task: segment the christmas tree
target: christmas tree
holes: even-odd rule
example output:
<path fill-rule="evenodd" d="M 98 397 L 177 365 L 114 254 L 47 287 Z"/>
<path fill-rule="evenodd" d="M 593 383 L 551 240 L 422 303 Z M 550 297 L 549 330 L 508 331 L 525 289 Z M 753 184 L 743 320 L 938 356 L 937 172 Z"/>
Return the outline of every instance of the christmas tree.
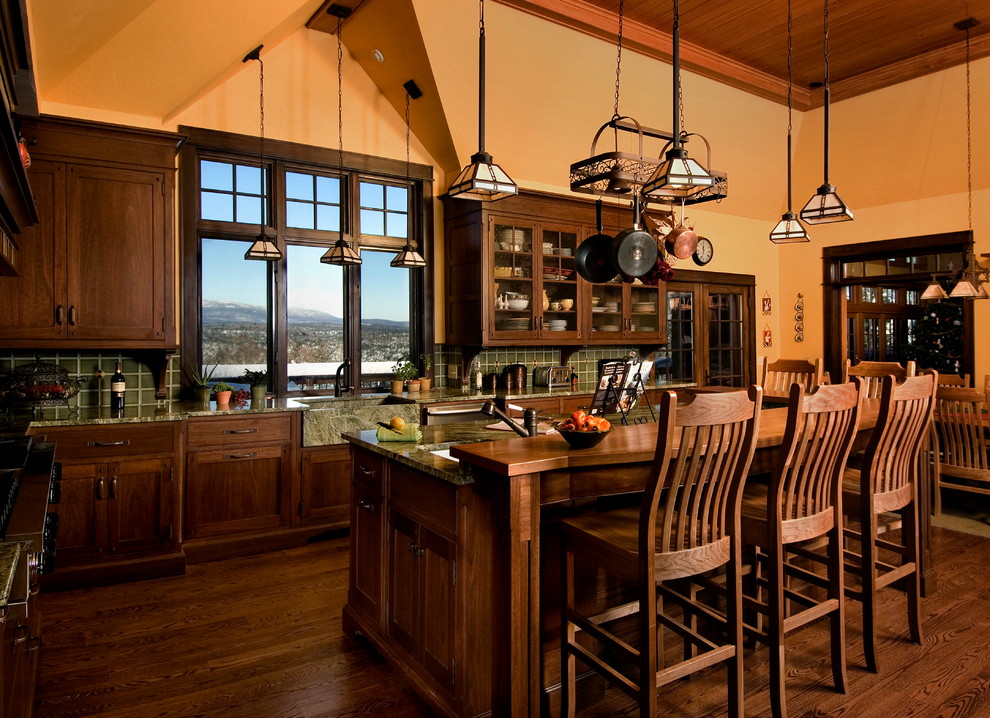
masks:
<path fill-rule="evenodd" d="M 958 373 L 962 359 L 963 313 L 962 300 L 955 299 L 925 302 L 923 312 L 917 322 L 910 351 L 919 369 L 934 369 L 941 373 Z"/>

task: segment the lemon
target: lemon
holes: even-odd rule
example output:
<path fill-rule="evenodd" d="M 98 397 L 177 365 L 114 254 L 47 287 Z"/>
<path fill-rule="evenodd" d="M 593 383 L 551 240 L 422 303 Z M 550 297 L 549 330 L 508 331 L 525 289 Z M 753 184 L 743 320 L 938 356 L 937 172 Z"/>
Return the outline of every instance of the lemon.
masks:
<path fill-rule="evenodd" d="M 404 429 L 406 421 L 402 417 L 396 416 L 390 420 L 389 425 L 394 431 L 400 432 Z"/>

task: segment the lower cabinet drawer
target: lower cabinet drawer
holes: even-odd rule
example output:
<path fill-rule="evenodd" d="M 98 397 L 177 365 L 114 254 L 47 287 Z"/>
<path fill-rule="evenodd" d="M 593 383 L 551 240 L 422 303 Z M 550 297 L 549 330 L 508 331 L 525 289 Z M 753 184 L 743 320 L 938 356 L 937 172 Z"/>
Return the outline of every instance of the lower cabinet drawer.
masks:
<path fill-rule="evenodd" d="M 285 414 L 252 415 L 237 417 L 190 419 L 187 426 L 187 445 L 190 449 L 211 446 L 252 445 L 260 442 L 271 443 L 288 443 L 291 439 L 291 426 L 296 414 Z"/>
<path fill-rule="evenodd" d="M 129 425 L 104 425 L 80 427 L 65 427 L 32 429 L 31 434 L 44 434 L 49 441 L 56 441 L 58 459 L 68 461 L 79 459 L 91 460 L 109 459 L 125 456 L 170 453 L 175 450 L 178 422 L 149 422 Z"/>
<path fill-rule="evenodd" d="M 389 498 L 390 504 L 437 532 L 448 538 L 456 533 L 456 488 L 452 485 L 406 469 L 392 462 L 389 466 Z"/>

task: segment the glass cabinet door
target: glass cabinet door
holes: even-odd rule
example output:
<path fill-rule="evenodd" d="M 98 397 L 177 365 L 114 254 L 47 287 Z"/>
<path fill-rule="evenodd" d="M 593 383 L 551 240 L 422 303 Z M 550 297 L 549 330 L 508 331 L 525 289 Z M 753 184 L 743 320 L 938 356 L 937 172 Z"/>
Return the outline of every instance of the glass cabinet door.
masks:
<path fill-rule="evenodd" d="M 494 308 L 494 329 L 496 334 L 503 335 L 521 334 L 530 338 L 535 327 L 534 319 L 540 298 L 535 296 L 533 226 L 493 220 L 491 235 L 492 250 L 494 258 L 493 266 L 494 282 L 492 297 Z"/>
<path fill-rule="evenodd" d="M 629 328 L 630 336 L 642 341 L 653 339 L 664 343 L 666 339 L 661 312 L 663 308 L 660 304 L 660 290 L 656 287 L 641 285 L 631 285 L 630 290 L 629 313 L 630 311 Z"/>
<path fill-rule="evenodd" d="M 565 333 L 575 334 L 579 331 L 578 276 L 575 270 L 575 254 L 578 243 L 578 230 L 574 228 L 562 228 L 541 226 L 540 269 L 542 294 L 539 298 L 542 315 L 541 327 L 543 335 L 549 338 Z"/>
<path fill-rule="evenodd" d="M 623 315 L 625 310 L 622 283 L 616 282 L 612 283 L 591 285 L 591 327 L 593 336 L 621 335 L 623 331 Z"/>

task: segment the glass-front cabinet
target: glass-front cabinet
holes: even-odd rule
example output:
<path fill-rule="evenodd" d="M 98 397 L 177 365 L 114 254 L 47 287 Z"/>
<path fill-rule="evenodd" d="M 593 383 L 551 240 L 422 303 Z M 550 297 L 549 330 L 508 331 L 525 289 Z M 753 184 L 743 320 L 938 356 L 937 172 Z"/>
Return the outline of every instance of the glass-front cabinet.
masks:
<path fill-rule="evenodd" d="M 656 344 L 665 343 L 667 334 L 665 316 L 663 312 L 663 296 L 659 287 L 622 282 L 618 279 L 608 283 L 590 285 L 590 296 L 588 302 L 590 306 L 590 324 L 588 329 L 592 338 L 599 339 L 631 340 L 645 344 Z"/>
<path fill-rule="evenodd" d="M 578 276 L 574 267 L 575 253 L 581 231 L 579 227 L 556 226 L 516 221 L 508 218 L 493 217 L 490 221 L 489 242 L 493 270 L 492 305 L 494 309 L 493 337 L 522 340 L 543 337 L 561 339 L 578 337 L 580 332 L 578 293 Z"/>

